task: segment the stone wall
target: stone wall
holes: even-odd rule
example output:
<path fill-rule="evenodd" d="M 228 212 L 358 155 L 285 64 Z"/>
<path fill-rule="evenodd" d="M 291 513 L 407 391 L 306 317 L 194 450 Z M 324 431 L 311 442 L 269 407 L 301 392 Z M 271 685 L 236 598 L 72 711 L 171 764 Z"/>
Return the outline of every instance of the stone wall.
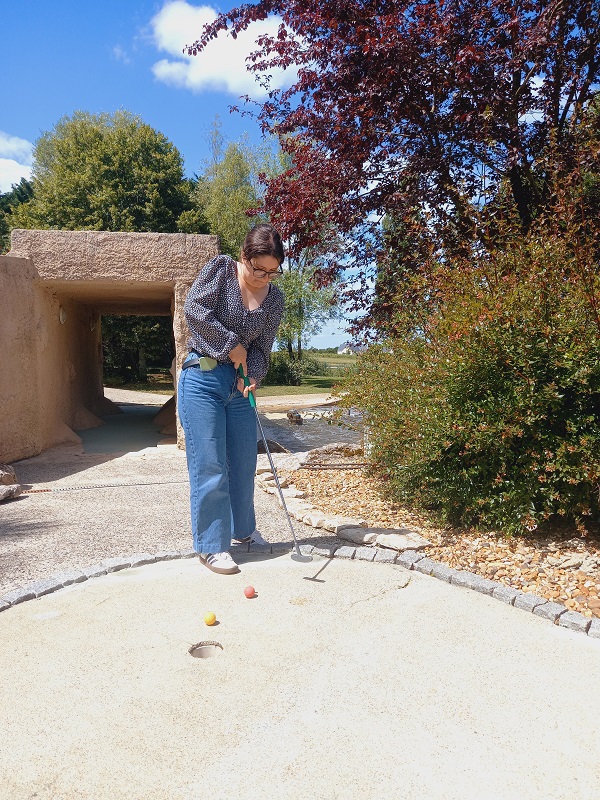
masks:
<path fill-rule="evenodd" d="M 0 461 L 8 462 L 30 457 L 60 442 L 79 440 L 74 431 L 101 425 L 100 415 L 117 409 L 102 394 L 101 314 L 162 314 L 173 316 L 177 375 L 186 352 L 187 328 L 183 314 L 183 302 L 201 267 L 219 252 L 217 237 L 181 234 L 132 233 L 13 230 L 10 255 L 0 257 L 0 297 L 2 301 L 0 325 Z M 178 425 L 178 443 L 183 446 L 183 432 Z"/>
<path fill-rule="evenodd" d="M 41 450 L 38 397 L 37 346 L 38 325 L 34 284 L 35 270 L 29 260 L 2 256 L 0 260 L 0 295 L 2 306 L 0 317 L 0 461 L 8 462 L 35 454 Z"/>

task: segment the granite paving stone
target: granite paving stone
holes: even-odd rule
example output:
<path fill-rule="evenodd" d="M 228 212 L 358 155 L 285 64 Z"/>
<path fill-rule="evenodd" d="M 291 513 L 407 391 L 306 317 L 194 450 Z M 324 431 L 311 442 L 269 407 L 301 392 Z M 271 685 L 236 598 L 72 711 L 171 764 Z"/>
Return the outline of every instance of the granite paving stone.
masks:
<path fill-rule="evenodd" d="M 28 600 L 34 599 L 36 595 L 29 587 L 23 587 L 6 592 L 1 599 L 11 605 L 15 605 Z"/>
<path fill-rule="evenodd" d="M 293 542 L 273 542 L 271 545 L 271 550 L 273 554 L 287 552 L 291 551 L 294 546 Z"/>
<path fill-rule="evenodd" d="M 425 557 L 424 554 L 413 550 L 407 550 L 400 554 L 396 560 L 396 563 L 401 565 L 409 569 L 414 569 L 416 564 Z"/>
<path fill-rule="evenodd" d="M 345 545 L 341 545 L 343 546 L 338 547 L 335 553 L 335 557 L 338 558 L 352 559 L 355 555 L 356 552 L 356 548 Z"/>
<path fill-rule="evenodd" d="M 434 577 L 445 581 L 449 583 L 452 581 L 453 576 L 455 576 L 458 571 L 455 569 L 450 567 L 445 564 L 436 563 L 430 574 Z"/>
<path fill-rule="evenodd" d="M 536 606 L 540 606 L 549 602 L 544 598 L 534 594 L 522 593 L 516 597 L 513 605 L 517 608 L 531 612 L 533 611 Z"/>
<path fill-rule="evenodd" d="M 533 613 L 539 616 L 550 620 L 554 623 L 556 623 L 559 617 L 567 611 L 566 607 L 564 605 L 554 602 L 549 601 L 549 602 L 537 606 L 533 609 Z"/>
<path fill-rule="evenodd" d="M 137 567 L 149 564 L 156 562 L 157 558 L 155 554 L 145 553 L 141 553 L 139 554 L 135 554 L 130 557 L 131 567 Z"/>
<path fill-rule="evenodd" d="M 515 588 L 503 585 L 499 585 L 492 591 L 492 596 L 508 604 L 513 605 L 516 598 L 523 593 Z"/>
<path fill-rule="evenodd" d="M 385 548 L 376 548 L 374 561 L 381 563 L 395 563 L 398 553 L 397 551 Z"/>
<path fill-rule="evenodd" d="M 587 635 L 593 638 L 600 638 L 600 618 L 593 618 L 587 631 Z"/>
<path fill-rule="evenodd" d="M 415 562 L 414 567 L 415 570 L 422 573 L 427 575 L 431 575 L 433 570 L 436 566 L 436 562 L 426 557 L 424 557 L 419 560 Z M 396 563 L 402 563 L 399 558 Z"/>
<path fill-rule="evenodd" d="M 263 545 L 259 544 L 248 544 L 248 552 L 258 554 L 272 554 L 272 545 L 270 544 Z"/>
<path fill-rule="evenodd" d="M 451 578 L 452 585 L 460 586 L 474 590 L 484 594 L 491 595 L 498 584 L 495 582 L 468 571 L 457 571 L 455 575 Z"/>
<path fill-rule="evenodd" d="M 359 560 L 368 561 L 372 562 L 375 557 L 375 549 L 368 547 L 357 547 L 354 558 Z"/>
<path fill-rule="evenodd" d="M 329 558 L 333 557 L 335 553 L 339 546 L 338 544 L 329 546 L 319 545 L 314 546 L 313 550 L 313 554 L 323 556 Z"/>
<path fill-rule="evenodd" d="M 59 583 L 64 587 L 77 583 L 83 582 L 87 579 L 87 575 L 82 570 L 65 570 L 67 571 L 59 572 L 52 576 L 52 579 Z"/>
<path fill-rule="evenodd" d="M 109 572 L 106 566 L 102 564 L 96 564 L 88 567 L 84 567 L 82 571 L 88 579 L 105 575 Z"/>
<path fill-rule="evenodd" d="M 30 584 L 28 588 L 36 597 L 40 597 L 58 590 L 64 586 L 61 583 L 52 578 L 47 579 L 43 579 Z"/>
<path fill-rule="evenodd" d="M 172 560 L 180 558 L 180 552 L 176 550 L 161 550 L 155 554 L 156 556 L 156 561 L 163 561 Z"/>
<path fill-rule="evenodd" d="M 568 611 L 561 615 L 558 620 L 558 625 L 575 631 L 578 631 L 587 633 L 591 623 L 591 620 L 578 612 Z"/>

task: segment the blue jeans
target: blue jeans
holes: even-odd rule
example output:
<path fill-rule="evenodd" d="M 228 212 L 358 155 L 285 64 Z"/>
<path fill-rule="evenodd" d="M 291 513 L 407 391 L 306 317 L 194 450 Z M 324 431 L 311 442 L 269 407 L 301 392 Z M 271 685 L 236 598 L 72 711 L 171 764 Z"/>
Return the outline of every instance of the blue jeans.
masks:
<path fill-rule="evenodd" d="M 232 538 L 244 538 L 254 532 L 256 524 L 254 506 L 254 479 L 257 457 L 256 417 L 248 400 L 238 391 L 236 373 L 233 364 L 219 364 L 211 371 L 202 371 L 198 365 L 182 370 L 178 387 L 178 411 L 185 433 L 187 462 L 189 471 L 191 516 L 194 550 L 201 553 L 215 553 L 229 550 Z"/>

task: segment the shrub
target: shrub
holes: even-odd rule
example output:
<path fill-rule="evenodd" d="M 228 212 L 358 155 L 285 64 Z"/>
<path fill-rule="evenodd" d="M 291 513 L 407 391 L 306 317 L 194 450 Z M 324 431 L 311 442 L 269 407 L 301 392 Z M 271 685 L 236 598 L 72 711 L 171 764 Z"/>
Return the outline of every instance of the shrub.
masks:
<path fill-rule="evenodd" d="M 600 294 L 598 276 L 581 254 L 570 253 L 561 241 L 534 235 L 525 243 L 514 243 L 490 263 L 473 265 L 451 275 L 439 267 L 438 306 L 431 314 L 427 328 L 370 350 L 358 360 L 356 377 L 348 382 L 345 404 L 363 407 L 370 424 L 371 456 L 375 470 L 386 479 L 392 499 L 438 510 L 451 524 L 480 525 L 514 533 L 531 530 L 555 514 L 581 522 L 586 517 L 598 518 L 600 477 L 600 327 L 594 301 Z"/>
<path fill-rule="evenodd" d="M 294 359 L 290 359 L 287 353 L 281 352 L 276 352 L 271 354 L 270 366 L 263 383 L 267 385 L 291 385 L 296 386 L 301 384 L 302 380 L 302 363 Z"/>
<path fill-rule="evenodd" d="M 267 385 L 301 385 L 304 376 L 325 375 L 331 374 L 326 364 L 313 357 L 304 354 L 301 360 L 295 359 L 290 359 L 289 354 L 284 351 L 278 351 L 271 354 L 271 359 L 269 369 L 263 383 Z"/>

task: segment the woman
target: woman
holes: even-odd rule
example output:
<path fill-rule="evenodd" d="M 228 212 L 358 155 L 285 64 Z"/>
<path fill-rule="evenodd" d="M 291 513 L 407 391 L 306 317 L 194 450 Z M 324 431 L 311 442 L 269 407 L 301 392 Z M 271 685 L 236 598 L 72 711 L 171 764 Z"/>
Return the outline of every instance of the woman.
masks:
<path fill-rule="evenodd" d="M 184 311 L 191 335 L 188 341 L 189 354 L 184 363 L 178 386 L 178 409 L 186 438 L 186 451 L 190 483 L 191 515 L 194 547 L 204 565 L 217 574 L 233 574 L 240 570 L 228 551 L 233 539 L 243 542 L 266 543 L 256 528 L 254 505 L 254 482 L 257 449 L 256 420 L 247 393 L 256 389 L 267 373 L 271 349 L 282 317 L 284 302 L 282 292 L 270 281 L 280 272 L 285 253 L 280 237 L 272 225 L 262 224 L 253 228 L 246 236 L 238 263 L 228 255 L 217 256 L 205 265 L 187 295 Z M 250 383 L 246 388 L 236 370 L 241 365 Z"/>

